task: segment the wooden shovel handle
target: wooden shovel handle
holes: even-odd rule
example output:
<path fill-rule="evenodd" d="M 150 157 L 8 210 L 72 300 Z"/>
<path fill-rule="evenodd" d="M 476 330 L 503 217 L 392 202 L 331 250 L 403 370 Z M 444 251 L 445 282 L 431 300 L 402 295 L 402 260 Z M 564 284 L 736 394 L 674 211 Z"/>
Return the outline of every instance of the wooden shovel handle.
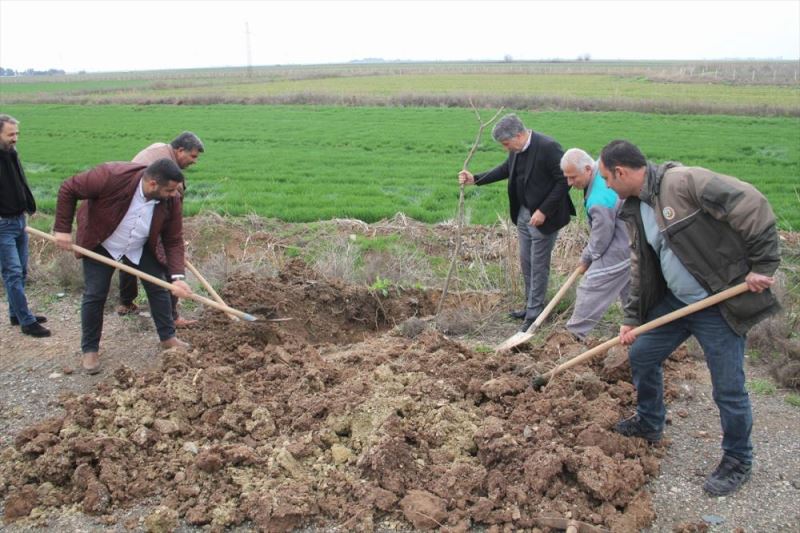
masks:
<path fill-rule="evenodd" d="M 743 282 L 737 285 L 682 308 L 662 316 L 635 328 L 630 332 L 636 335 L 641 334 L 688 315 L 749 291 L 747 283 Z M 620 337 L 617 336 L 583 353 L 542 375 L 542 378 L 548 379 L 557 373 L 579 364 L 597 355 L 606 351 L 620 343 Z"/>
<path fill-rule="evenodd" d="M 560 301 L 575 281 L 583 272 L 583 266 L 581 265 L 575 269 L 558 291 L 539 315 L 530 327 L 528 331 L 532 331 L 539 327 L 547 318 L 551 312 Z"/>
<path fill-rule="evenodd" d="M 166 281 L 143 272 L 74 244 L 70 244 L 72 250 L 97 261 L 126 272 L 139 278 L 172 291 L 172 285 Z M 197 294 L 191 293 L 189 298 L 221 311 L 232 314 L 245 320 L 252 321 L 257 319 L 253 316 Z M 57 239 L 53 235 L 46 233 L 31 227 L 27 226 L 26 231 L 31 234 L 45 239 L 55 243 Z"/>
<path fill-rule="evenodd" d="M 227 305 L 211 285 L 191 263 L 188 259 L 184 260 L 186 266 L 198 280 L 215 301 L 223 305 Z M 235 314 L 227 313 L 230 319 L 234 321 L 239 321 L 239 319 Z"/>

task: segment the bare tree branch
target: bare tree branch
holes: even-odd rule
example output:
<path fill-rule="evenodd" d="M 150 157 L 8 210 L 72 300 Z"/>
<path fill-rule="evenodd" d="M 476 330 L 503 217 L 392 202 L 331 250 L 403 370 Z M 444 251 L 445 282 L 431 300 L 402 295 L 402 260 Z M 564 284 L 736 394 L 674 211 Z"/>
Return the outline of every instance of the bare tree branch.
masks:
<path fill-rule="evenodd" d="M 456 244 L 441 296 L 437 305 L 436 315 L 439 315 L 447 295 L 449 285 L 457 263 L 459 256 L 461 244 L 461 237 L 464 215 L 464 184 L 460 184 L 459 199 L 457 216 L 456 237 Z M 485 128 L 495 121 L 505 107 L 501 107 L 489 121 L 483 122 L 479 112 L 470 98 L 469 102 L 475 114 L 479 124 L 479 128 L 474 142 L 463 164 L 463 170 L 467 170 L 469 164 L 479 145 L 482 134 Z"/>

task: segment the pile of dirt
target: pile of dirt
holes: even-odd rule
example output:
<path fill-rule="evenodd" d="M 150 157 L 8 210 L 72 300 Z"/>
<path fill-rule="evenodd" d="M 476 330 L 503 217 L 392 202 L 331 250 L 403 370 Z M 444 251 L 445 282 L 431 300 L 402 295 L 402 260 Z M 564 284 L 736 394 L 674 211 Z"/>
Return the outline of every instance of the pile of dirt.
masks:
<path fill-rule="evenodd" d="M 555 362 L 585 349 L 558 333 L 531 351 L 500 355 L 477 352 L 429 327 L 411 339 L 390 326 L 402 319 L 432 313 L 433 303 L 422 292 L 381 295 L 321 279 L 294 262 L 275 279 L 236 278 L 227 285 L 223 296 L 232 306 L 266 316 L 294 318 L 285 322 L 233 323 L 213 314 L 185 334 L 193 349 L 164 351 L 160 369 L 139 374 L 123 366 L 115 370 L 113 383 L 100 384 L 94 393 L 63 398 L 64 415 L 24 429 L 0 456 L 0 496 L 5 498 L 5 520 L 27 519 L 36 524 L 37 508 L 71 506 L 115 520 L 115 512 L 147 497 L 158 497 L 163 507 L 147 520 L 222 528 L 248 522 L 263 531 L 284 531 L 310 523 L 367 531 L 388 520 L 424 529 L 464 531 L 474 526 L 534 528 L 542 517 L 570 518 L 618 531 L 637 531 L 655 519 L 645 481 L 657 473 L 664 448 L 612 433 L 612 424 L 631 411 L 635 393 L 618 354 L 554 379 L 542 392 L 531 389 L 529 379 Z M 683 372 L 680 361 L 669 361 L 667 373 Z"/>
<path fill-rule="evenodd" d="M 233 349 L 242 344 L 261 345 L 281 345 L 297 337 L 311 343 L 344 343 L 362 340 L 378 331 L 389 329 L 411 317 L 431 315 L 435 310 L 435 297 L 425 290 L 388 288 L 383 292 L 346 284 L 340 280 L 323 278 L 300 260 L 296 259 L 287 263 L 276 278 L 265 278 L 250 274 L 237 276 L 227 283 L 221 295 L 227 304 L 261 318 L 278 319 L 275 323 L 263 322 L 241 325 L 232 330 L 230 320 L 216 312 L 208 312 L 202 319 L 211 335 L 204 335 L 202 348 Z M 227 328 L 232 335 L 213 335 Z"/>

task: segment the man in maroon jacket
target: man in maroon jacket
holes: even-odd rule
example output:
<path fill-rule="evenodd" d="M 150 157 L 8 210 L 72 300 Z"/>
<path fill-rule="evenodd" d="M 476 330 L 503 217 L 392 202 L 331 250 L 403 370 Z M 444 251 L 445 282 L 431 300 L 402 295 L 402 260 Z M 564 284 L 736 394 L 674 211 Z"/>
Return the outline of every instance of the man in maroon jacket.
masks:
<path fill-rule="evenodd" d="M 78 245 L 149 274 L 163 279 L 165 268 L 171 279 L 174 293 L 179 297 L 187 298 L 192 291 L 184 280 L 184 245 L 182 233 L 182 208 L 179 189 L 185 178 L 178 166 L 170 159 L 161 159 L 147 167 L 134 163 L 106 163 L 65 180 L 59 189 L 54 232 L 59 247 L 69 250 L 72 243 L 71 228 L 78 200 L 88 200 L 88 209 L 79 217 L 76 241 Z M 81 308 L 83 367 L 89 374 L 100 371 L 99 351 L 104 309 L 114 268 L 84 256 L 83 265 L 85 288 Z M 169 293 L 166 289 L 147 282 L 143 282 L 162 347 L 187 346 L 176 338 Z M 155 252 L 159 237 L 165 247 L 167 265 L 160 265 Z"/>

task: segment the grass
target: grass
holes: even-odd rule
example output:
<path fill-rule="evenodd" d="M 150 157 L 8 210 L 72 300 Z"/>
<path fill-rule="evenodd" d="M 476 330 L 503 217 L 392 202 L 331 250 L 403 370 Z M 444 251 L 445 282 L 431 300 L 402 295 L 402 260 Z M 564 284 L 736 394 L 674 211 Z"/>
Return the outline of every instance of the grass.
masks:
<path fill-rule="evenodd" d="M 391 280 L 377 276 L 374 282 L 369 287 L 372 291 L 381 295 L 388 298 L 389 291 L 392 287 L 392 283 Z"/>
<path fill-rule="evenodd" d="M 794 407 L 800 407 L 800 394 L 790 393 L 785 398 L 786 403 L 793 406 Z"/>
<path fill-rule="evenodd" d="M 762 395 L 766 396 L 775 394 L 777 390 L 776 386 L 771 382 L 767 380 L 761 379 L 754 379 L 749 381 L 748 382 L 747 387 L 750 392 L 757 395 Z"/>
<path fill-rule="evenodd" d="M 295 222 L 349 217 L 371 222 L 390 217 L 399 211 L 424 222 L 438 222 L 454 218 L 459 194 L 455 179 L 477 131 L 474 114 L 466 109 L 303 106 L 76 106 L 43 105 L 9 105 L 2 110 L 21 120 L 20 153 L 40 209 L 52 214 L 60 181 L 106 160 L 127 160 L 153 141 L 168 141 L 184 128 L 197 132 L 208 148 L 197 165 L 187 170 L 186 215 L 208 211 L 233 215 L 255 214 Z M 662 115 L 620 112 L 519 112 L 528 125 L 558 139 L 564 148 L 579 146 L 594 154 L 612 138 L 632 139 L 654 161 L 675 160 L 732 175 L 756 185 L 770 200 L 783 230 L 800 229 L 798 176 L 800 172 L 800 119 L 721 116 Z M 466 189 L 466 207 L 471 223 L 491 224 L 508 212 L 505 184 Z M 502 162 L 506 153 L 486 136 L 473 159 L 470 169 L 480 172 Z M 573 190 L 576 203 L 581 196 Z"/>
<path fill-rule="evenodd" d="M 356 235 L 353 240 L 362 253 L 370 251 L 383 252 L 388 251 L 398 246 L 401 237 L 397 235 L 378 236 L 368 237 L 370 236 Z"/>
<path fill-rule="evenodd" d="M 643 61 L 639 62 L 498 62 L 356 64 L 215 69 L 10 78 L 0 79 L 4 104 L 31 103 L 194 103 L 299 103 L 353 105 L 401 105 L 464 106 L 470 98 L 485 105 L 498 105 L 500 101 L 519 107 L 553 107 L 561 109 L 658 110 L 676 112 L 799 115 L 800 107 L 797 63 L 790 61 L 752 62 L 696 62 Z"/>

